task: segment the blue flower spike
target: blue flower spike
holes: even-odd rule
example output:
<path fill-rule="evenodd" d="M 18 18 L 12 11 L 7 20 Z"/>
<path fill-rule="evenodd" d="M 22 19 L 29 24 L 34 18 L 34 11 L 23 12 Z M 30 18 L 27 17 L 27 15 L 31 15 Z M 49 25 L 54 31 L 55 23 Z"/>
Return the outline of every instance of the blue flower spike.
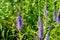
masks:
<path fill-rule="evenodd" d="M 22 30 L 22 19 L 20 9 L 19 10 L 17 20 L 17 30 L 23 31 Z"/>
<path fill-rule="evenodd" d="M 43 38 L 43 28 L 42 19 L 39 15 L 38 22 L 38 27 L 39 29 L 38 40 L 42 40 Z"/>

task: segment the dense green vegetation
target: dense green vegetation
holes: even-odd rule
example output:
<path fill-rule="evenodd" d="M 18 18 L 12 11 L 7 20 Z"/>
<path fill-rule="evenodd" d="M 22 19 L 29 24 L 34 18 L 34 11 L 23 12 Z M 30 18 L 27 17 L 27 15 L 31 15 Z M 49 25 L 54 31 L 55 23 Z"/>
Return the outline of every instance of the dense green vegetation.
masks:
<path fill-rule="evenodd" d="M 53 40 L 60 40 L 60 23 L 55 22 L 53 19 L 54 9 L 54 5 L 55 1 L 56 1 L 56 14 L 58 14 L 58 11 L 60 7 L 60 0 L 53 0 L 49 0 L 46 2 L 45 0 L 40 0 L 41 1 L 38 0 L 0 0 L 0 40 L 17 40 L 17 37 L 19 39 L 20 37 L 20 40 L 38 40 L 38 32 L 39 34 L 38 27 L 38 16 L 40 11 L 40 15 L 42 18 L 44 30 L 44 35 L 46 33 L 49 27 L 51 27 L 50 36 L 50 38 L 48 39 Z M 18 15 L 19 7 L 21 8 L 21 13 L 23 24 L 22 28 L 22 32 L 17 31 L 16 28 L 16 19 Z M 48 20 L 45 19 L 47 18 L 44 16 L 44 9 L 46 5 L 47 2 L 47 7 Z M 48 21 L 48 24 L 47 22 L 45 21 Z M 37 10 L 40 9 L 39 11 Z M 39 3 L 37 2 L 39 1 Z M 39 9 L 38 7 L 39 5 Z"/>

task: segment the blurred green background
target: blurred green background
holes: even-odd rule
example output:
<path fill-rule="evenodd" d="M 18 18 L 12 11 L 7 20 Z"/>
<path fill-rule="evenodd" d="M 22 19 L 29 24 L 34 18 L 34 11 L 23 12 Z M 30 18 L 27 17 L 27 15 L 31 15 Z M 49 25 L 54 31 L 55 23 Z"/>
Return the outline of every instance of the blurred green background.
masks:
<path fill-rule="evenodd" d="M 39 16 L 38 9 L 38 1 L 39 1 L 40 13 L 43 20 L 44 34 L 45 34 L 49 26 L 51 27 L 50 36 L 50 40 L 60 40 L 60 24 L 58 24 L 54 21 L 53 21 L 54 7 L 54 2 L 57 1 L 56 6 L 56 12 L 58 15 L 58 8 L 60 8 L 60 0 L 48 0 L 47 2 L 48 6 L 47 10 L 48 16 L 48 20 L 47 21 L 49 21 L 49 23 L 46 23 L 46 16 L 45 18 L 44 13 L 44 9 L 46 5 L 46 1 L 45 0 L 0 0 L 0 40 L 17 40 L 17 38 L 20 38 L 20 40 L 38 40 L 38 14 Z M 18 7 L 21 7 L 21 14 L 23 21 L 22 19 L 23 23 L 23 27 L 22 25 L 23 29 L 22 27 L 22 33 L 18 32 L 16 32 L 16 20 L 18 13 Z"/>

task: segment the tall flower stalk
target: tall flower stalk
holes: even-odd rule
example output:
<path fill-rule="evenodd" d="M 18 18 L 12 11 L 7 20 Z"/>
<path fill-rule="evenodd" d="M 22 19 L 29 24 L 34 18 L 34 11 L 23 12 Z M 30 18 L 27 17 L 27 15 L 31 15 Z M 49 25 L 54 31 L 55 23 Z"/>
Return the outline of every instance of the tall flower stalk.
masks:
<path fill-rule="evenodd" d="M 38 23 L 39 32 L 38 37 L 39 39 L 37 40 L 43 40 L 43 28 L 42 19 L 39 14 Z"/>
<path fill-rule="evenodd" d="M 38 0 L 38 14 L 39 12 L 38 19 L 38 27 L 39 31 L 38 36 L 38 40 L 43 40 L 43 29 L 42 18 L 40 16 L 40 6 L 39 8 L 40 3 L 39 5 L 40 0 Z"/>
<path fill-rule="evenodd" d="M 17 20 L 17 30 L 18 30 L 22 31 L 22 18 L 20 12 L 21 14 L 20 9 L 19 10 Z"/>

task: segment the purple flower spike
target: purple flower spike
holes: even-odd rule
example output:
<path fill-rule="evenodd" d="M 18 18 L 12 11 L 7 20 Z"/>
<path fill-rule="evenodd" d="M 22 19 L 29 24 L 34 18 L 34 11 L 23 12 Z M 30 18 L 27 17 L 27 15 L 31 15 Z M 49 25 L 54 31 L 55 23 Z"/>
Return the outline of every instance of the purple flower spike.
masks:
<path fill-rule="evenodd" d="M 44 12 L 44 14 L 47 18 L 47 8 L 45 6 Z"/>
<path fill-rule="evenodd" d="M 22 30 L 22 19 L 20 13 L 21 12 L 18 12 L 17 23 L 17 30 L 23 31 Z"/>
<path fill-rule="evenodd" d="M 57 17 L 58 19 L 56 12 L 56 6 L 54 4 L 54 9 L 53 20 L 57 22 Z"/>
<path fill-rule="evenodd" d="M 49 40 L 50 32 L 50 28 L 49 28 L 47 33 L 46 36 L 46 40 Z"/>
<path fill-rule="evenodd" d="M 58 11 L 57 21 L 60 22 L 60 7 Z"/>
<path fill-rule="evenodd" d="M 55 11 L 54 13 L 53 20 L 56 21 L 57 21 L 57 15 Z"/>
<path fill-rule="evenodd" d="M 39 15 L 38 22 L 39 34 L 38 33 L 39 40 L 42 40 L 43 34 L 43 27 L 42 23 L 42 19 Z"/>

